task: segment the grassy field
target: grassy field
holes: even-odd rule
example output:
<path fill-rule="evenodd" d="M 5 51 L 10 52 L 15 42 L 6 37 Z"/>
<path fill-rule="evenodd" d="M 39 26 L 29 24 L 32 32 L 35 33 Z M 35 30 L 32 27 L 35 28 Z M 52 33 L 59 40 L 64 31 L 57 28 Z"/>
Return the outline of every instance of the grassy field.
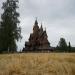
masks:
<path fill-rule="evenodd" d="M 75 75 L 75 53 L 69 53 L 71 54 L 67 53 L 23 53 L 21 54 L 6 54 L 0 55 L 0 75 Z"/>

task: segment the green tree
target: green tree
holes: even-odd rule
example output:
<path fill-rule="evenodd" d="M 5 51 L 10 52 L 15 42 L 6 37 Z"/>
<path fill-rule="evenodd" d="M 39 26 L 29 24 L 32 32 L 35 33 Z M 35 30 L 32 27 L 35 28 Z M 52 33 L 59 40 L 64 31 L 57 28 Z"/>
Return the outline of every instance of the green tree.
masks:
<path fill-rule="evenodd" d="M 63 51 L 67 51 L 67 44 L 65 39 L 64 38 L 60 38 L 59 45 L 58 44 L 59 50 Z"/>
<path fill-rule="evenodd" d="M 16 42 L 17 41 L 21 38 L 21 29 L 19 25 L 20 21 L 18 20 L 19 14 L 17 11 L 18 6 L 18 2 L 20 1 L 17 0 L 7 0 L 7 1 L 3 3 L 2 9 L 4 10 L 3 14 L 1 16 L 2 21 L 1 19 L 0 30 L 0 52 L 5 52 L 3 51 L 8 52 L 13 52 L 17 51 L 17 47 Z"/>
<path fill-rule="evenodd" d="M 71 46 L 70 41 L 68 47 L 68 52 L 71 52 Z"/>

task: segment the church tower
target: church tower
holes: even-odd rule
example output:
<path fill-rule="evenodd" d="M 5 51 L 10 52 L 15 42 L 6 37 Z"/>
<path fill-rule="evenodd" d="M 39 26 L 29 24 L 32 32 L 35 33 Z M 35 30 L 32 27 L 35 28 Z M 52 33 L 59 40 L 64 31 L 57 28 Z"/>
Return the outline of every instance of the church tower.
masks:
<path fill-rule="evenodd" d="M 39 30 L 39 28 L 38 23 L 36 18 L 33 28 L 33 33 L 37 33 Z"/>
<path fill-rule="evenodd" d="M 25 47 L 23 51 L 27 50 L 26 51 L 28 50 L 33 51 L 37 51 L 42 50 L 40 51 L 45 50 L 51 49 L 50 48 L 50 44 L 48 40 L 48 37 L 45 29 L 44 31 L 43 28 L 42 23 L 40 28 L 38 25 L 38 22 L 36 18 L 34 25 L 33 26 L 33 33 L 30 34 L 29 41 L 25 42 Z"/>

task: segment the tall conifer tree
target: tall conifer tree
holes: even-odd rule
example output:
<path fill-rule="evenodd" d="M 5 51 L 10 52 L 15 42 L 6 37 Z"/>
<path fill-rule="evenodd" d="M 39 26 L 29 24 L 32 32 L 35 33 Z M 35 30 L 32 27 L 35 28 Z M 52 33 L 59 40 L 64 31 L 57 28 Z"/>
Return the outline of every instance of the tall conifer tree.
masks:
<path fill-rule="evenodd" d="M 58 46 L 61 51 L 67 51 L 67 44 L 65 39 L 64 38 L 60 38 L 59 45 Z"/>
<path fill-rule="evenodd" d="M 67 52 L 71 52 L 71 43 L 69 42 L 68 50 L 70 51 Z"/>
<path fill-rule="evenodd" d="M 3 3 L 2 9 L 4 10 L 3 14 L 1 16 L 2 22 L 1 20 L 0 29 L 0 52 L 4 52 L 2 51 L 9 52 L 13 52 L 17 51 L 16 39 L 18 41 L 20 37 L 21 39 L 21 29 L 19 25 L 20 21 L 18 20 L 19 14 L 17 11 L 18 5 L 18 0 L 7 0 L 7 1 Z"/>

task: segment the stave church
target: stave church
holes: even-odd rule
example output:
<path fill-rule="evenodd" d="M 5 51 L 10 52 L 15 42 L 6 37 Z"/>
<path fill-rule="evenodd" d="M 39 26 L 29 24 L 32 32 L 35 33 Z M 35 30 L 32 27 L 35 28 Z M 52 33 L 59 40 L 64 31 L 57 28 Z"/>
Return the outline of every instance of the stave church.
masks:
<path fill-rule="evenodd" d="M 38 22 L 36 18 L 34 25 L 33 26 L 33 33 L 30 33 L 30 37 L 29 37 L 28 41 L 25 42 L 25 48 L 23 48 L 23 51 L 37 51 L 50 50 L 51 46 L 50 48 L 50 41 L 49 43 L 48 38 L 46 30 L 47 29 L 43 30 L 42 23 L 40 28 L 38 25 Z"/>

